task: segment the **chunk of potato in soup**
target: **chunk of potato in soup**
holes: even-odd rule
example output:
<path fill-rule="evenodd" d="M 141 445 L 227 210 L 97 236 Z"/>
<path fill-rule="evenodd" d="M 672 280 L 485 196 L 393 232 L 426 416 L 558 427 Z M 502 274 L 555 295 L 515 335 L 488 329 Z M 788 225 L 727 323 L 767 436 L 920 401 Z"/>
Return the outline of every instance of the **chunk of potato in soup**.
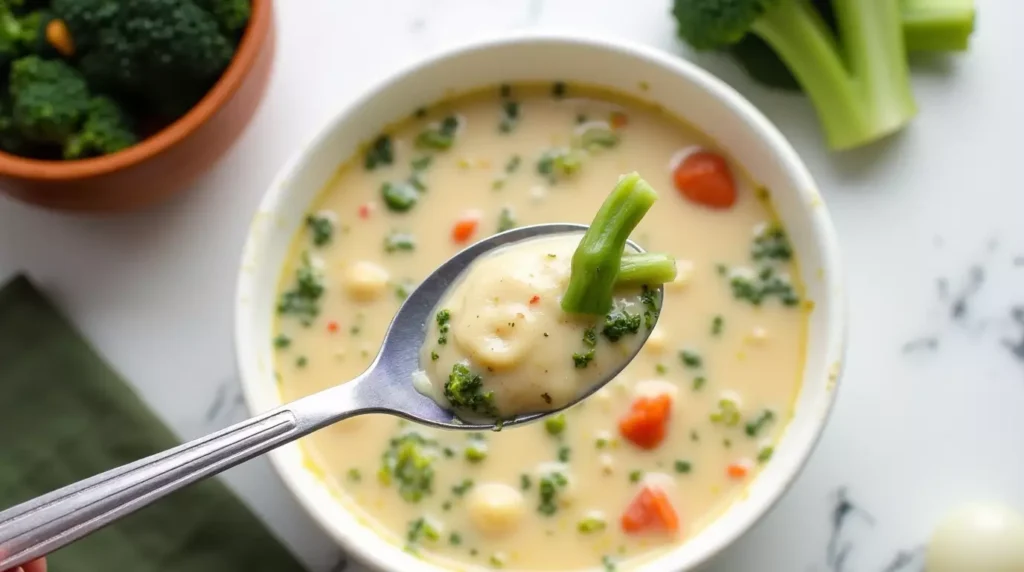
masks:
<path fill-rule="evenodd" d="M 553 222 L 588 223 L 620 173 L 637 170 L 662 196 L 631 237 L 648 250 L 670 253 L 679 260 L 679 278 L 667 286 L 660 322 L 636 359 L 613 381 L 592 397 L 547 421 L 489 434 L 437 431 L 378 414 L 350 419 L 303 439 L 304 451 L 348 506 L 394 544 L 452 569 L 493 568 L 557 571 L 609 568 L 623 570 L 687 541 L 736 501 L 766 463 L 791 414 L 802 374 L 808 309 L 800 301 L 801 289 L 785 232 L 774 221 L 765 196 L 731 163 L 738 196 L 730 208 L 710 208 L 692 203 L 674 187 L 674 170 L 693 149 L 715 150 L 706 138 L 658 109 L 612 93 L 561 85 L 502 87 L 443 102 L 390 129 L 342 168 L 310 211 L 305 228 L 296 236 L 279 288 L 275 367 L 284 399 L 296 399 L 360 374 L 375 356 L 390 319 L 409 290 L 439 264 L 471 242 L 514 225 Z"/>

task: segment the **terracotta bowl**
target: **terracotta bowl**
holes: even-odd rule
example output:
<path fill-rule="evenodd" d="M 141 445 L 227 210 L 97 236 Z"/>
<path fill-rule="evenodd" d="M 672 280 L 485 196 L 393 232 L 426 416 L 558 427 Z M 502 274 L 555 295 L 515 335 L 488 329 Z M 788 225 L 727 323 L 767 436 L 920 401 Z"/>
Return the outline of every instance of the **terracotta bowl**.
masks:
<path fill-rule="evenodd" d="M 112 155 L 76 161 L 35 160 L 0 152 L 0 190 L 22 201 L 47 208 L 70 211 L 121 212 L 140 209 L 154 204 L 186 188 L 221 157 L 241 135 L 262 100 L 270 76 L 275 46 L 272 0 L 252 0 L 252 17 L 233 60 L 221 78 L 200 102 L 186 114 L 159 132 L 132 147 Z"/>

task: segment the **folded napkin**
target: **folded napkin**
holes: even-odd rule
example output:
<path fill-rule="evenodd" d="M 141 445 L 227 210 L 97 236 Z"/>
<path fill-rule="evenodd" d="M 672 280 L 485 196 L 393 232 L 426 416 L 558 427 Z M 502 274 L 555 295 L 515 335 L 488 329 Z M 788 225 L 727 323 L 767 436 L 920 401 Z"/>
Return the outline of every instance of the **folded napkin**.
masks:
<path fill-rule="evenodd" d="M 0 290 L 0 510 L 60 487 L 176 445 L 177 439 L 78 334 L 75 329 L 25 277 L 16 277 Z M 305 570 L 240 501 L 218 480 L 212 479 L 187 488 L 49 556 L 50 572 L 288 572 Z"/>

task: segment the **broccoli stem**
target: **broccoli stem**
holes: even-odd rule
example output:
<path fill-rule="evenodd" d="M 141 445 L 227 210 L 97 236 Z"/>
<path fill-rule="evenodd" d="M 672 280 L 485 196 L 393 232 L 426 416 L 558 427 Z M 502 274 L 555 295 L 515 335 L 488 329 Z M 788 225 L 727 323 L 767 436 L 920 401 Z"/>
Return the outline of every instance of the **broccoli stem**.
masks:
<path fill-rule="evenodd" d="M 939 52 L 968 50 L 969 40 L 974 28 L 975 11 L 974 0 L 900 0 L 900 8 L 905 43 L 908 51 L 932 51 Z"/>
<path fill-rule="evenodd" d="M 770 45 L 787 65 L 813 103 L 830 147 L 838 150 L 852 148 L 881 138 L 898 130 L 912 119 L 917 110 L 910 84 L 899 6 L 893 0 L 833 0 L 843 47 L 841 51 L 828 27 L 807 0 L 791 0 L 778 3 L 755 22 L 752 30 Z"/>
<path fill-rule="evenodd" d="M 622 256 L 619 270 L 614 286 L 637 285 L 660 285 L 674 280 L 676 276 L 676 262 L 674 258 L 666 254 L 660 253 L 645 253 L 641 254 L 627 254 Z"/>
<path fill-rule="evenodd" d="M 570 280 L 561 302 L 562 309 L 569 313 L 604 315 L 611 309 L 613 293 L 625 246 L 629 235 L 657 199 L 658 194 L 635 172 L 622 177 L 601 206 L 583 237 L 572 258 Z"/>

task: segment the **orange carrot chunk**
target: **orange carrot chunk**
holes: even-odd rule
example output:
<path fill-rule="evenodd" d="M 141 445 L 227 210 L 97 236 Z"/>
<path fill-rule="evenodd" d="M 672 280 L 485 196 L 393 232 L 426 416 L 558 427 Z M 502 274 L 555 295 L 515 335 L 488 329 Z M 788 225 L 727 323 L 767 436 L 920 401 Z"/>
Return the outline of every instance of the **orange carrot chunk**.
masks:
<path fill-rule="evenodd" d="M 460 243 L 468 241 L 477 229 L 480 218 L 474 213 L 465 215 L 456 222 L 453 228 L 452 233 L 453 240 Z"/>
<path fill-rule="evenodd" d="M 737 192 L 734 180 L 728 165 L 723 157 L 715 153 L 707 151 L 698 151 L 687 156 L 676 168 L 673 174 L 674 184 L 677 190 L 687 199 L 695 203 L 715 209 L 725 209 L 733 206 L 737 198 Z"/>
<path fill-rule="evenodd" d="M 674 508 L 667 496 L 660 488 L 645 486 L 631 502 L 627 507 L 621 518 L 621 526 L 625 532 L 632 534 L 648 531 L 659 531 L 676 532 L 679 528 L 679 520 Z"/>
<path fill-rule="evenodd" d="M 671 408 L 671 397 L 665 393 L 654 397 L 640 397 L 633 404 L 630 411 L 619 421 L 620 434 L 628 440 L 643 449 L 652 449 L 658 446 L 665 438 L 667 431 L 667 425 Z"/>
<path fill-rule="evenodd" d="M 727 468 L 727 472 L 728 476 L 734 479 L 741 479 L 747 476 L 749 470 L 747 466 L 743 464 L 739 463 L 730 463 Z"/>

